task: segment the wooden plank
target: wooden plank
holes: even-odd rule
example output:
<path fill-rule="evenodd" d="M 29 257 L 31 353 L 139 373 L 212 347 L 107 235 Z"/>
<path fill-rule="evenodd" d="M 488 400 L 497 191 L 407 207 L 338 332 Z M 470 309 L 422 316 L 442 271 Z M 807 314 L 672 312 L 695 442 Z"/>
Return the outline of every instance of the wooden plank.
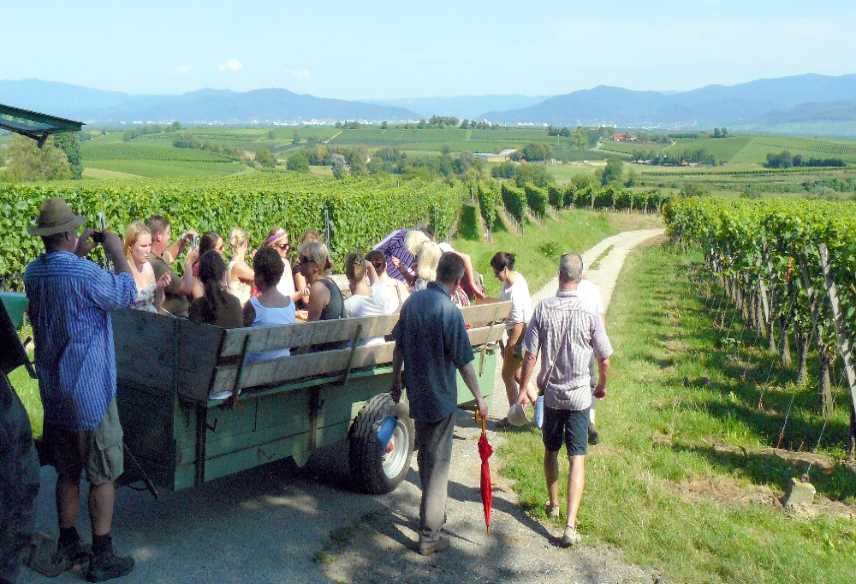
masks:
<path fill-rule="evenodd" d="M 273 327 L 242 328 L 227 331 L 220 358 L 240 356 L 243 340 L 248 334 L 250 338 L 247 349 L 250 352 L 260 352 L 288 348 L 303 347 L 325 343 L 352 340 L 359 326 L 363 327 L 360 335 L 361 339 L 389 335 L 398 320 L 398 314 L 393 315 L 343 319 L 303 323 Z"/>
<path fill-rule="evenodd" d="M 242 389 L 281 383 L 324 374 L 328 375 L 346 371 L 352 351 L 345 349 L 290 356 L 274 360 L 244 366 L 240 385 Z M 379 345 L 357 348 L 353 353 L 352 368 L 357 369 L 391 362 L 395 345 L 392 341 Z M 498 341 L 501 337 L 504 330 L 504 324 L 497 324 L 492 326 L 470 329 L 468 333 L 472 345 L 476 347 Z M 237 365 L 224 365 L 217 368 L 211 391 L 216 392 L 234 388 Z"/>
<path fill-rule="evenodd" d="M 490 323 L 494 323 L 503 321 L 507 318 L 511 311 L 511 301 L 498 301 L 470 306 L 461 309 L 464 317 L 465 323 L 471 326 L 478 326 Z"/>
<path fill-rule="evenodd" d="M 177 319 L 178 342 L 175 346 L 177 366 L 176 376 L 179 395 L 188 399 L 199 401 L 207 401 L 208 391 L 218 359 L 218 353 L 226 333 L 224 329 L 212 325 L 195 323 L 185 319 Z"/>
<path fill-rule="evenodd" d="M 176 357 L 174 342 L 177 332 L 178 319 L 135 310 L 124 309 L 112 312 L 111 317 L 113 327 L 117 369 L 117 377 L 120 385 L 125 382 L 154 389 L 167 394 L 174 392 Z"/>
<path fill-rule="evenodd" d="M 244 367 L 240 387 L 245 388 L 281 383 L 307 377 L 344 371 L 347 367 L 352 350 L 348 348 L 344 349 L 298 355 L 294 355 L 275 360 L 251 364 Z M 381 363 L 389 363 L 392 359 L 394 343 L 389 342 L 381 345 L 357 348 L 353 353 L 352 368 L 366 367 Z M 237 369 L 234 365 L 219 366 L 210 391 L 215 392 L 233 388 Z"/>

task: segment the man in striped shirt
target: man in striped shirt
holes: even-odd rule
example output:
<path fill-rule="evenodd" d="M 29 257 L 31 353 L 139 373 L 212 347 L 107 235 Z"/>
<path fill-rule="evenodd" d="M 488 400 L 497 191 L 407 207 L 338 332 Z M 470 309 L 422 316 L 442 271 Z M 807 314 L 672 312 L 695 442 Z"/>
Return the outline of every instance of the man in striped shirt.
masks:
<path fill-rule="evenodd" d="M 589 411 L 592 401 L 590 363 L 593 353 L 597 360 L 599 375 L 594 397 L 605 398 L 607 372 L 612 348 L 601 319 L 582 302 L 577 293 L 583 270 L 582 258 L 576 254 L 565 254 L 560 258 L 559 273 L 559 291 L 555 297 L 545 299 L 535 309 L 526 331 L 523 343 L 525 353 L 520 386 L 527 387 L 540 352 L 542 362 L 536 384 L 545 397 L 545 413 L 542 433 L 545 450 L 544 468 L 549 497 L 547 512 L 553 518 L 559 517 L 558 454 L 564 441 L 570 460 L 570 470 L 568 482 L 568 519 L 561 541 L 564 547 L 579 543 L 580 537 L 576 530 L 576 521 L 584 486 L 584 466 L 588 435 Z M 533 398 L 522 391 L 517 401 L 523 406 Z"/>
<path fill-rule="evenodd" d="M 111 530 L 115 493 L 114 482 L 123 472 L 123 436 L 116 406 L 116 364 L 110 311 L 131 306 L 137 291 L 119 237 L 111 233 L 85 230 L 79 239 L 76 232 L 86 219 L 73 213 L 63 199 L 51 198 L 44 201 L 37 224 L 29 232 L 42 238 L 46 251 L 27 266 L 24 279 L 35 343 L 35 362 L 44 412 L 44 444 L 57 471 L 56 497 L 60 534 L 54 563 L 59 571 L 86 559 L 87 553 L 75 528 L 79 510 L 80 480 L 84 470 L 90 485 L 89 507 L 92 524 L 92 554 L 85 576 L 93 583 L 125 575 L 133 569 L 133 558 L 115 556 L 112 549 Z M 85 258 L 95 246 L 100 241 L 116 271 L 112 275 Z"/>

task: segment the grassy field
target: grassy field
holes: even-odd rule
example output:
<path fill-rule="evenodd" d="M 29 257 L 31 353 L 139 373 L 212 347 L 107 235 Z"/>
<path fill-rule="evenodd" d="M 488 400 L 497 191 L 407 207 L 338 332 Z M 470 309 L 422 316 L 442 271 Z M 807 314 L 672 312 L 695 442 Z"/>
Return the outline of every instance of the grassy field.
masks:
<path fill-rule="evenodd" d="M 111 133 L 83 143 L 81 147 L 81 158 L 88 177 L 97 178 L 131 178 L 122 175 L 132 175 L 152 178 L 165 177 L 194 177 L 227 175 L 246 170 L 246 166 L 225 156 L 195 149 L 172 147 L 175 133 L 163 134 L 157 139 L 146 139 L 142 138 L 128 142 L 123 142 L 118 133 Z"/>
<path fill-rule="evenodd" d="M 705 299 L 708 281 L 700 275 L 698 259 L 657 245 L 630 254 L 608 314 L 608 328 L 616 350 L 608 398 L 597 406 L 602 444 L 592 449 L 579 527 L 587 539 L 619 546 L 627 560 L 657 570 L 667 581 L 695 583 L 841 583 L 850 582 L 856 567 L 856 476 L 853 467 L 839 462 L 846 433 L 845 396 L 837 392 L 838 408 L 826 428 L 818 457 L 806 453 L 817 441 L 822 426 L 815 390 L 794 386 L 792 372 L 780 372 L 750 338 L 731 311 L 719 310 L 718 295 Z M 541 515 L 546 494 L 542 476 L 540 435 L 524 430 L 508 437 L 500 454 L 505 474 L 514 479 L 522 501 L 535 515 Z M 778 502 L 789 479 L 806 471 L 809 461 L 816 462 L 810 475 L 819 495 L 812 513 L 796 516 L 785 515 Z M 782 446 L 804 451 L 772 450 L 792 396 L 794 403 Z"/>
<path fill-rule="evenodd" d="M 735 135 L 727 138 L 716 138 L 680 139 L 669 145 L 650 143 L 620 143 L 604 142 L 600 148 L 605 151 L 631 154 L 640 151 L 647 152 L 651 151 L 673 153 L 703 149 L 714 155 L 718 161 L 727 165 L 745 165 L 757 168 L 765 162 L 768 153 L 778 153 L 786 149 L 795 155 L 800 154 L 805 158 L 840 158 L 847 162 L 856 162 L 856 141 L 839 139 L 820 139 L 785 136 L 757 135 Z"/>

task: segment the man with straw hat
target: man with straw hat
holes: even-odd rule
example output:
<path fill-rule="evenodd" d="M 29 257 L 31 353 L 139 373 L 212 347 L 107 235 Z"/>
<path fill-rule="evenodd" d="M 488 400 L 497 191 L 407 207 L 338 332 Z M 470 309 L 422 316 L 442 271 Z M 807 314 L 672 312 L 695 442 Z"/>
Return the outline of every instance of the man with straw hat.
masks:
<path fill-rule="evenodd" d="M 76 233 L 86 218 L 74 214 L 66 202 L 59 198 L 49 198 L 43 203 L 35 225 L 29 228 L 30 233 L 41 237 L 46 251 L 27 266 L 24 279 L 35 343 L 35 364 L 44 411 L 44 445 L 57 471 L 56 498 L 60 534 L 54 564 L 58 570 L 67 569 L 89 556 L 74 526 L 79 512 L 80 480 L 84 470 L 90 485 L 89 508 L 92 525 L 92 554 L 86 573 L 87 579 L 93 583 L 129 574 L 134 566 L 133 558 L 116 556 L 112 551 L 111 532 L 115 492 L 114 482 L 123 472 L 123 437 L 116 405 L 116 366 L 110 311 L 130 306 L 136 295 L 136 287 L 119 237 L 113 233 L 84 230 L 80 238 Z M 85 258 L 99 242 L 115 268 L 113 274 Z"/>

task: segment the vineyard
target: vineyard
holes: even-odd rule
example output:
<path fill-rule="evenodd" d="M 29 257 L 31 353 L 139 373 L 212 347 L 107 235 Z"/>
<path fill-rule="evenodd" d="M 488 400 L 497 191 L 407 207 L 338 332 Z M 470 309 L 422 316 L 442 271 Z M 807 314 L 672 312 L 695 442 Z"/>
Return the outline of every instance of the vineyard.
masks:
<path fill-rule="evenodd" d="M 52 196 L 64 197 L 76 211 L 87 216 L 92 226 L 99 213 L 104 213 L 109 227 L 120 232 L 132 221 L 163 213 L 172 221 L 176 232 L 191 229 L 227 234 L 235 225 L 248 229 L 253 246 L 259 243 L 273 225 L 282 225 L 296 238 L 309 227 L 328 234 L 333 259 L 337 262 L 354 249 L 367 249 L 395 228 L 430 223 L 441 237 L 446 237 L 457 222 L 465 194 L 477 205 L 488 234 L 493 230 L 502 208 L 519 228 L 531 219 L 541 222 L 550 211 L 574 208 L 657 213 L 668 197 L 657 192 L 636 193 L 625 189 L 569 186 L 543 188 L 528 184 L 517 188 L 511 181 L 500 184 L 490 181 L 471 186 L 426 180 L 403 180 L 392 177 L 352 178 L 340 182 L 305 175 L 265 173 L 256 175 L 227 177 L 220 179 L 189 179 L 73 182 L 42 184 L 0 184 L 0 228 L 7 235 L 0 244 L 0 279 L 7 280 L 6 286 L 20 287 L 20 276 L 28 261 L 40 253 L 41 243 L 26 232 L 43 199 Z"/>
<path fill-rule="evenodd" d="M 675 201 L 665 207 L 664 214 L 671 236 L 684 244 L 700 247 L 711 273 L 716 275 L 727 299 L 738 309 L 743 319 L 759 338 L 765 338 L 770 351 L 777 353 L 782 368 L 796 367 L 799 383 L 807 382 L 809 358 L 814 354 L 817 364 L 820 408 L 825 416 L 830 415 L 833 403 L 831 380 L 836 369 L 842 372 L 850 392 L 850 430 L 847 448 L 850 458 L 856 453 L 856 373 L 854 369 L 852 346 L 856 328 L 856 204 L 778 199 L 755 200 L 708 198 L 688 198 Z M 796 365 L 792 360 L 791 341 L 796 345 Z"/>
<path fill-rule="evenodd" d="M 0 278 L 8 280 L 7 286 L 20 287 L 20 275 L 27 263 L 41 252 L 41 242 L 26 230 L 46 197 L 61 196 L 78 212 L 87 216 L 93 226 L 99 213 L 104 213 L 108 227 L 121 233 L 129 222 L 162 213 L 171 220 L 176 232 L 192 229 L 227 234 L 235 225 L 248 229 L 253 245 L 258 245 L 272 226 L 283 225 L 296 240 L 305 229 L 312 228 L 328 235 L 333 259 L 338 262 L 349 251 L 368 248 L 393 230 L 405 226 L 430 223 L 441 236 L 446 236 L 456 220 L 460 208 L 461 190 L 441 182 L 386 179 L 351 179 L 333 182 L 311 176 L 273 175 L 234 177 L 217 180 L 190 180 L 30 184 L 0 184 L 0 229 L 5 234 L 0 246 Z"/>

